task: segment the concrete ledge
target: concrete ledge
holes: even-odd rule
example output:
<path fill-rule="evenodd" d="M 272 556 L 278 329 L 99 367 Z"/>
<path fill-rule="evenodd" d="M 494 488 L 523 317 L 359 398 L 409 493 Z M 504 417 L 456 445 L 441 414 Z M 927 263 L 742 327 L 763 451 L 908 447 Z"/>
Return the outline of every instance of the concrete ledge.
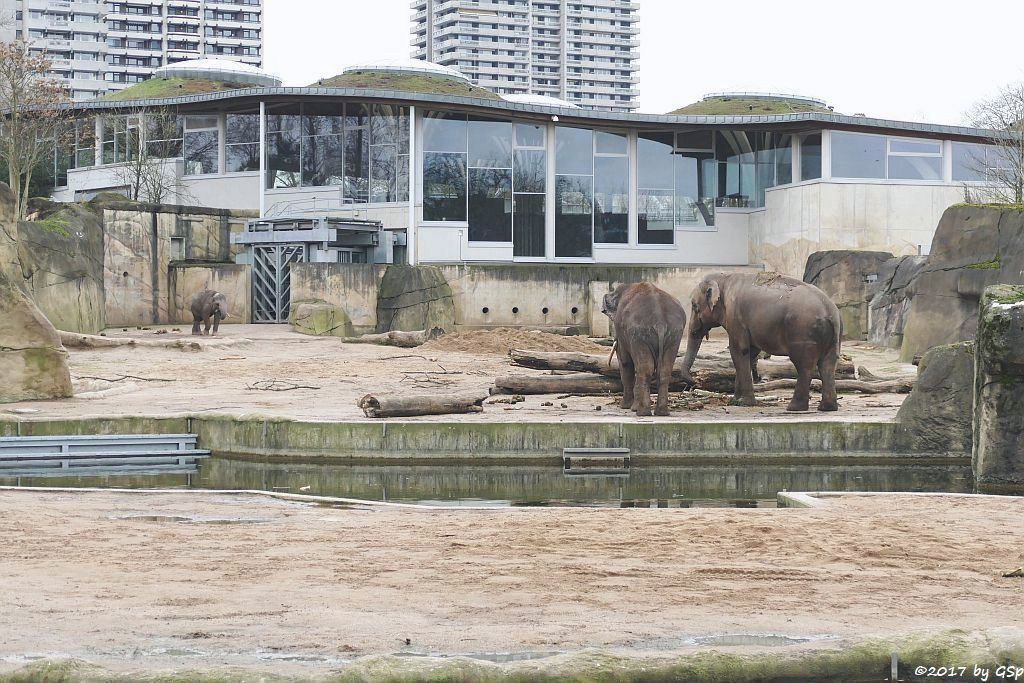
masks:
<path fill-rule="evenodd" d="M 818 494 L 813 494 L 794 492 L 779 492 L 777 495 L 777 505 L 781 508 L 811 508 L 822 507 L 826 504 L 818 497 Z"/>
<path fill-rule="evenodd" d="M 202 447 L 216 453 L 255 457 L 277 457 L 367 461 L 460 459 L 483 463 L 489 460 L 514 461 L 518 464 L 560 462 L 563 448 L 629 448 L 636 463 L 651 459 L 663 463 L 675 461 L 686 463 L 763 460 L 775 462 L 828 463 L 855 461 L 859 464 L 900 462 L 966 464 L 970 456 L 914 450 L 906 444 L 898 425 L 890 422 L 817 422 L 769 423 L 747 422 L 667 423 L 493 423 L 386 421 L 364 422 L 304 422 L 255 416 L 244 418 L 205 416 L 161 417 L 134 416 L 94 420 L 0 420 L 0 435 L 16 436 L 77 434 L 197 433 Z"/>

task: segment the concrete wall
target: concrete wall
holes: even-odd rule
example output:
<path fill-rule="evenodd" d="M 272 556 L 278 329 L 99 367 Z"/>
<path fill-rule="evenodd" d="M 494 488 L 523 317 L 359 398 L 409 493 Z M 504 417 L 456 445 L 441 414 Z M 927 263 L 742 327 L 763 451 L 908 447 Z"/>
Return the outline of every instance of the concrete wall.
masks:
<path fill-rule="evenodd" d="M 765 210 L 750 213 L 750 263 L 764 263 L 765 268 L 801 278 L 808 256 L 815 251 L 846 249 L 885 251 L 898 255 L 917 255 L 921 246 L 927 254 L 938 222 L 946 208 L 963 200 L 963 188 L 959 185 L 935 183 L 885 182 L 814 181 L 767 190 Z"/>
<path fill-rule="evenodd" d="M 251 319 L 251 270 L 248 266 L 231 264 L 213 263 L 183 263 L 179 262 L 170 264 L 168 279 L 168 322 L 191 325 L 193 320 L 190 310 L 191 300 L 196 293 L 204 289 L 215 290 L 225 295 L 230 316 L 224 321 L 229 324 L 248 323 Z"/>
<path fill-rule="evenodd" d="M 108 325 L 115 326 L 180 322 L 170 302 L 169 274 L 171 262 L 196 261 L 226 264 L 234 260 L 229 236 L 232 231 L 241 229 L 247 217 L 224 211 L 192 209 L 187 207 L 124 204 L 104 207 L 104 282 L 106 293 L 106 316 Z"/>
<path fill-rule="evenodd" d="M 664 289 L 682 301 L 688 301 L 690 293 L 703 274 L 718 269 L 672 266 L 657 267 L 576 265 L 519 264 L 515 265 L 453 265 L 440 267 L 452 291 L 455 307 L 456 324 L 461 327 L 478 328 L 509 326 L 574 326 L 599 334 L 607 334 L 607 319 L 600 311 L 601 297 L 609 288 L 624 282 L 649 281 Z M 348 314 L 357 332 L 373 331 L 376 322 L 376 304 L 380 283 L 386 266 L 354 264 L 307 264 L 294 264 L 291 273 L 292 302 L 323 301 L 338 306 Z M 744 267 L 731 270 L 752 271 L 757 269 Z"/>

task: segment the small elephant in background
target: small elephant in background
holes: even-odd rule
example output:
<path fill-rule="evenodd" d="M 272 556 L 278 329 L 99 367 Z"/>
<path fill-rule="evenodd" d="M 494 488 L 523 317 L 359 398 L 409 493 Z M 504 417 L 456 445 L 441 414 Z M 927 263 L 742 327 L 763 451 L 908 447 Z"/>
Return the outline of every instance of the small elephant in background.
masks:
<path fill-rule="evenodd" d="M 204 289 L 193 297 L 190 308 L 194 320 L 192 330 L 192 335 L 211 335 L 211 319 L 212 321 L 212 335 L 218 334 L 220 321 L 229 316 L 225 295 L 209 289 Z M 200 331 L 201 322 L 204 326 L 204 331 Z"/>
<path fill-rule="evenodd" d="M 621 284 L 603 298 L 602 310 L 614 323 L 616 337 L 614 351 L 618 353 L 623 392 L 621 408 L 634 410 L 638 416 L 651 416 L 651 401 L 650 390 L 652 381 L 657 379 L 658 395 L 654 415 L 668 416 L 668 391 L 674 366 L 686 325 L 686 311 L 677 300 L 666 292 L 649 283 Z"/>

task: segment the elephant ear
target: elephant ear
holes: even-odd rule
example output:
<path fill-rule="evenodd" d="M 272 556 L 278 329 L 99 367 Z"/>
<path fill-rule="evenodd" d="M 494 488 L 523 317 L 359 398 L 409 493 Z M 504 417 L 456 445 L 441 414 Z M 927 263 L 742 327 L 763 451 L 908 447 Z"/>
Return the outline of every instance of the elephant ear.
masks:
<path fill-rule="evenodd" d="M 716 280 L 708 280 L 704 289 L 704 293 L 709 309 L 712 310 L 716 307 L 721 297 L 720 287 Z"/>

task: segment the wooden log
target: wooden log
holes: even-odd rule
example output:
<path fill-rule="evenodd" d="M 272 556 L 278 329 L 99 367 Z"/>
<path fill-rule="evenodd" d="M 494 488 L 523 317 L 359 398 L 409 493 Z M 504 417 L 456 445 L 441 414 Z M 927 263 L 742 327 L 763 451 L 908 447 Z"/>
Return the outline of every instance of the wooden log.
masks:
<path fill-rule="evenodd" d="M 494 386 L 491 390 L 491 394 L 515 394 L 526 395 L 549 394 L 604 395 L 623 392 L 619 379 L 590 373 L 575 373 L 573 374 L 533 376 L 517 375 L 496 378 Z"/>
<path fill-rule="evenodd" d="M 402 331 L 390 331 L 385 333 L 371 334 L 366 334 L 356 337 L 350 337 L 342 338 L 342 343 L 374 344 L 392 346 L 403 348 L 413 348 L 421 345 L 444 334 L 444 329 L 436 327 L 428 330 L 410 332 Z"/>
<path fill-rule="evenodd" d="M 836 379 L 836 386 L 837 392 L 858 392 L 868 394 L 891 393 L 898 393 L 902 394 L 909 393 L 915 385 L 916 378 L 908 377 L 904 378 L 895 378 L 870 382 L 858 380 L 848 380 Z M 755 392 L 760 393 L 784 389 L 793 389 L 796 385 L 796 379 L 777 379 L 753 385 Z M 821 381 L 815 378 L 811 383 L 812 390 L 820 392 L 821 388 Z"/>
<path fill-rule="evenodd" d="M 178 349 L 184 351 L 201 351 L 207 348 L 223 348 L 248 344 L 251 340 L 239 338 L 229 338 L 202 336 L 173 339 L 144 339 L 124 337 L 111 337 L 59 331 L 62 343 L 66 348 L 85 349 L 100 349 L 124 347 Z"/>
<path fill-rule="evenodd" d="M 357 403 L 367 417 L 378 418 L 475 413 L 483 411 L 483 402 L 487 396 L 485 392 L 477 392 L 449 395 L 413 396 L 391 396 L 376 394 L 368 394 L 359 399 Z"/>
<path fill-rule="evenodd" d="M 594 373 L 615 377 L 619 374 L 618 355 L 608 356 L 570 352 L 552 352 L 530 351 L 513 349 L 508 353 L 513 364 L 534 369 Z M 699 371 L 704 371 L 703 377 L 717 382 L 726 377 L 732 382 L 735 375 L 733 364 L 730 357 L 698 357 L 692 369 L 695 380 Z M 758 359 L 758 369 L 763 378 L 777 379 L 796 378 L 796 370 L 791 361 Z M 842 359 L 837 367 L 836 378 L 855 379 L 855 365 L 849 359 Z M 677 358 L 674 364 L 673 376 L 679 381 L 683 376 L 683 358 Z"/>

